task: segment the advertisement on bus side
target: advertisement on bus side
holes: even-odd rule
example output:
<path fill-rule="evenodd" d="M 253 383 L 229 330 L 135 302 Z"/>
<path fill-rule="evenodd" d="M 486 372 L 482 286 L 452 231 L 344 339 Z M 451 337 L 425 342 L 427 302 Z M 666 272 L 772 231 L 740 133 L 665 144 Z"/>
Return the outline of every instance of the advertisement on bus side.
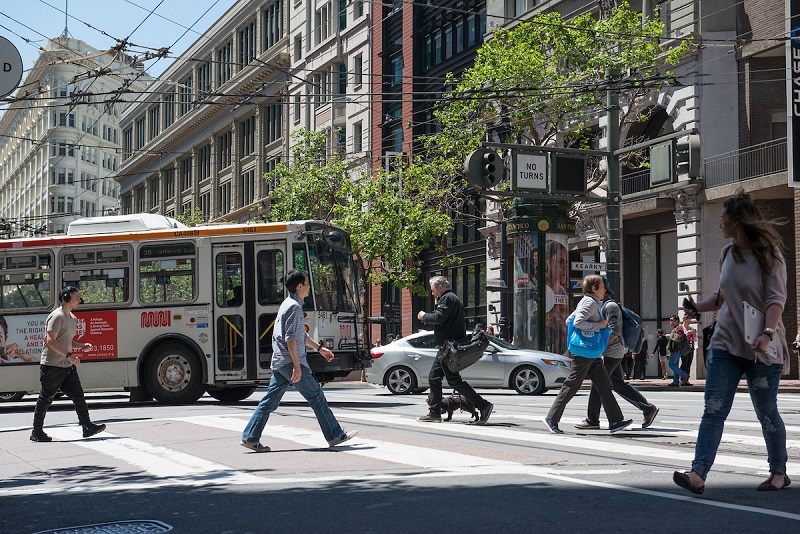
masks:
<path fill-rule="evenodd" d="M 46 335 L 46 314 L 14 316 L 0 316 L 0 364 L 29 362 L 39 362 Z M 82 343 L 90 343 L 94 346 L 91 352 L 79 353 L 82 360 L 86 361 L 118 358 L 117 311 L 95 311 L 83 312 L 77 311 L 75 315 L 77 320 L 77 328 L 75 341 Z"/>

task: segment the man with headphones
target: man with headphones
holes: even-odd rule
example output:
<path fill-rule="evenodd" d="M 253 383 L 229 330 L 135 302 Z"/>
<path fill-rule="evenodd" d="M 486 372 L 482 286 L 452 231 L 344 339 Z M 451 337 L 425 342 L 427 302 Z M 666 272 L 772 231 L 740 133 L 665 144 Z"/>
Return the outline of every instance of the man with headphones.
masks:
<path fill-rule="evenodd" d="M 92 423 L 77 370 L 81 360 L 72 350 L 92 351 L 93 347 L 91 343 L 81 343 L 74 341 L 77 329 L 77 319 L 73 313 L 81 301 L 78 287 L 68 286 L 59 293 L 60 306 L 50 313 L 46 322 L 46 337 L 40 361 L 40 379 L 41 387 L 34 414 L 32 431 L 30 439 L 35 442 L 49 442 L 53 439 L 42 430 L 46 413 L 59 389 L 73 402 L 85 439 L 105 430 L 106 426 Z"/>

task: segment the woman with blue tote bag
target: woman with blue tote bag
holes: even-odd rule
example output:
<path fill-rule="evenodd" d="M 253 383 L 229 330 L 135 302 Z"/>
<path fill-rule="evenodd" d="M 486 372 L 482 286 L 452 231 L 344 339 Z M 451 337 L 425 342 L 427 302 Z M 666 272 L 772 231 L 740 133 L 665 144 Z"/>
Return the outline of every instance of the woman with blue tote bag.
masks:
<path fill-rule="evenodd" d="M 628 427 L 633 420 L 623 420 L 623 414 L 613 394 L 611 382 L 600 357 L 605 350 L 611 330 L 607 326 L 608 321 L 602 318 L 601 307 L 606 291 L 605 285 L 600 275 L 589 275 L 584 278 L 582 286 L 584 296 L 568 319 L 568 348 L 573 357 L 570 375 L 563 384 L 561 389 L 544 421 L 550 431 L 556 434 L 563 433 L 558 424 L 568 403 L 579 390 L 587 374 L 600 393 L 601 401 L 609 422 L 609 432 L 614 433 Z"/>

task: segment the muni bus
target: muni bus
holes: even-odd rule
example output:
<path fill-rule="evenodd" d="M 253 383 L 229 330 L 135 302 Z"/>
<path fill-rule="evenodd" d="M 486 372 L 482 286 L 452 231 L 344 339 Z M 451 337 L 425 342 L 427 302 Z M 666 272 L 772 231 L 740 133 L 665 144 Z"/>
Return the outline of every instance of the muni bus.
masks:
<path fill-rule="evenodd" d="M 317 352 L 308 351 L 308 362 L 318 381 L 324 383 L 371 365 L 360 306 L 358 276 L 347 233 L 329 223 L 314 221 L 187 227 L 168 217 L 152 214 L 82 218 L 71 224 L 66 235 L 0 240 L 0 346 L 0 400 L 16 400 L 39 389 L 39 361 L 47 316 L 58 304 L 58 292 L 66 286 L 78 286 L 83 302 L 75 314 L 78 319 L 77 341 L 93 343 L 94 351 L 81 354 L 80 377 L 85 390 L 128 390 L 132 401 L 152 399 L 169 404 L 192 403 L 205 392 L 221 401 L 234 402 L 247 398 L 257 387 L 269 384 L 273 327 L 279 307 L 287 295 L 283 282 L 285 274 L 295 267 L 309 272 L 312 289 L 303 306 L 308 335 L 335 353 L 330 364 Z"/>

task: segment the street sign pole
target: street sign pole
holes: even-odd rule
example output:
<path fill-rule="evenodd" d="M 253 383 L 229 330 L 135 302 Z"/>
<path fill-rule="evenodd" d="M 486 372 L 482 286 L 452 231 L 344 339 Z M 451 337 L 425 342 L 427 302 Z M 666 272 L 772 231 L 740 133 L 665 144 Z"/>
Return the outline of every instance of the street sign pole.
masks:
<path fill-rule="evenodd" d="M 612 288 L 616 291 L 620 291 L 621 235 L 621 201 L 619 156 L 615 154 L 619 147 L 619 118 L 620 110 L 618 89 L 615 84 L 619 79 L 619 71 L 611 69 L 606 72 L 609 87 L 607 93 L 607 156 L 607 193 L 609 201 L 607 205 L 607 245 L 606 249 L 607 267 L 607 276 Z"/>

